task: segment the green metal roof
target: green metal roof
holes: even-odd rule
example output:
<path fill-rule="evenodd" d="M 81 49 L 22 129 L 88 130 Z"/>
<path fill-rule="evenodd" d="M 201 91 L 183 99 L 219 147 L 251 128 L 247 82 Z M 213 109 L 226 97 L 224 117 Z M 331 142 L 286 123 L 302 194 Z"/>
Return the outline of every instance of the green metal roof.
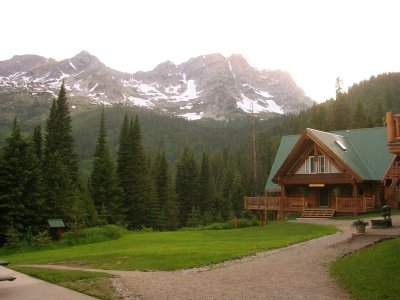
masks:
<path fill-rule="evenodd" d="M 272 179 L 286 159 L 292 149 L 299 139 L 301 135 L 292 135 L 288 136 L 283 136 L 279 147 L 273 164 L 267 181 L 266 188 L 268 190 L 274 190 L 281 189 L 279 185 L 272 182 Z"/>
<path fill-rule="evenodd" d="M 324 144 L 338 157 L 354 171 L 360 176 L 362 180 L 381 180 L 387 168 L 393 157 L 387 148 L 386 133 L 386 127 L 379 127 L 375 128 L 370 128 L 335 131 L 330 133 L 312 129 L 307 129 L 310 135 Z M 271 181 L 299 139 L 301 135 L 285 136 L 282 139 L 265 188 L 269 190 L 279 189 L 279 186 Z M 342 146 L 346 147 L 343 150 Z"/>
<path fill-rule="evenodd" d="M 48 223 L 51 229 L 52 228 L 56 228 L 65 227 L 65 226 L 64 222 L 60 219 L 50 219 L 49 218 Z"/>

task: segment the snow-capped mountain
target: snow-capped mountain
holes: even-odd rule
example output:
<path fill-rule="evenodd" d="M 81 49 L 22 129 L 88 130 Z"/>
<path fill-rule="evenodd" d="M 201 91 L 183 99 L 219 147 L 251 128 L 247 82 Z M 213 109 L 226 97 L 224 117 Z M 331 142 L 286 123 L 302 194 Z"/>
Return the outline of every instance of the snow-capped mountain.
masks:
<path fill-rule="evenodd" d="M 210 118 L 220 119 L 237 116 L 244 113 L 257 113 L 267 112 L 284 113 L 298 111 L 314 104 L 295 83 L 289 73 L 277 70 L 259 70 L 250 66 L 241 55 L 233 55 L 227 58 L 219 54 L 214 54 L 193 58 L 186 62 L 176 65 L 169 61 L 160 64 L 154 70 L 147 72 L 125 73 L 111 69 L 105 65 L 96 57 L 84 51 L 71 58 L 60 61 L 48 59 L 35 55 L 15 56 L 9 60 L 0 62 L 0 92 L 27 92 L 34 97 L 44 98 L 55 97 L 64 79 L 69 98 L 81 101 L 106 104 L 121 103 L 140 106 L 165 111 L 191 119 Z"/>

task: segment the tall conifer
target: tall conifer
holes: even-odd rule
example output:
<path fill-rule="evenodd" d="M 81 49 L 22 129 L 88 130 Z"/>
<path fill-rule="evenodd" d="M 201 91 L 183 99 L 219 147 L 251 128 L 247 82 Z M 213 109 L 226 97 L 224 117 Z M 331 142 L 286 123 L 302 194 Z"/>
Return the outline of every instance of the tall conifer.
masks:
<path fill-rule="evenodd" d="M 34 127 L 33 138 L 33 142 L 35 153 L 39 161 L 42 162 L 43 150 L 43 142 L 41 125 L 38 125 Z"/>
<path fill-rule="evenodd" d="M 121 197 L 121 190 L 118 183 L 115 166 L 108 148 L 106 139 L 105 118 L 104 106 L 101 112 L 100 123 L 100 127 L 94 156 L 93 169 L 89 179 L 89 189 L 98 214 L 107 212 L 107 223 L 121 223 L 123 219 Z"/>
<path fill-rule="evenodd" d="M 192 210 L 192 207 L 198 207 L 198 204 L 196 202 L 196 197 L 198 185 L 198 169 L 197 164 L 194 158 L 192 151 L 186 146 L 183 151 L 183 153 L 177 165 L 176 178 L 176 189 L 177 201 L 179 205 L 180 212 L 179 213 L 179 217 L 181 225 L 183 226 L 187 225 L 188 217 Z"/>
<path fill-rule="evenodd" d="M 204 151 L 202 157 L 201 170 L 200 170 L 198 186 L 197 204 L 200 208 L 202 215 L 206 212 L 212 212 L 213 208 L 213 197 L 211 189 L 211 175 L 209 162 L 208 153 Z"/>
<path fill-rule="evenodd" d="M 61 218 L 72 226 L 81 226 L 80 222 L 84 219 L 86 215 L 85 206 L 83 202 L 83 192 L 81 183 L 79 179 L 77 155 L 74 148 L 72 133 L 72 121 L 69 110 L 65 87 L 64 83 L 62 83 L 58 97 L 52 104 L 46 126 L 44 161 L 44 172 L 47 195 L 48 207 L 48 212 L 50 217 L 54 217 Z"/>
<path fill-rule="evenodd" d="M 2 150 L 0 160 L 0 244 L 5 243 L 5 236 L 8 229 L 13 228 L 20 232 L 27 232 L 30 228 L 36 233 L 45 226 L 45 219 L 43 213 L 43 189 L 42 180 L 39 163 L 35 154 L 32 142 L 21 136 L 20 130 L 17 122 L 15 119 L 11 136 L 6 140 L 6 144 Z"/>
<path fill-rule="evenodd" d="M 142 143 L 141 130 L 138 116 L 136 116 L 134 121 L 131 120 L 129 131 L 130 150 L 131 148 L 129 163 L 130 161 L 132 170 L 130 181 L 132 196 L 131 202 L 127 204 L 128 210 L 128 223 L 134 228 L 139 228 L 142 226 L 151 226 L 150 221 L 149 214 L 151 210 L 151 204 L 152 200 L 150 173 L 149 171 L 147 158 Z"/>

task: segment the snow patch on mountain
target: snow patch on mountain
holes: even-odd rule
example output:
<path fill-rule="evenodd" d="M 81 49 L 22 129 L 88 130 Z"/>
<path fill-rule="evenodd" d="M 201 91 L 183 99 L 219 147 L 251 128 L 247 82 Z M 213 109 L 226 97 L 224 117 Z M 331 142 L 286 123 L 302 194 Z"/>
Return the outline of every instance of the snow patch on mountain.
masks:
<path fill-rule="evenodd" d="M 246 96 L 242 93 L 241 95 L 241 99 L 237 102 L 237 107 L 248 113 L 253 113 L 257 114 L 263 112 L 273 112 L 281 114 L 283 114 L 283 111 L 281 107 L 273 100 L 251 99 Z M 266 95 L 265 92 L 264 95 Z"/>
<path fill-rule="evenodd" d="M 151 100 L 136 97 L 130 96 L 128 98 L 130 102 L 137 106 L 144 107 L 148 107 L 148 108 L 156 106 L 150 101 Z"/>
<path fill-rule="evenodd" d="M 188 113 L 180 115 L 178 116 L 180 116 L 191 121 L 198 120 L 202 118 L 204 114 L 205 113 L 202 112 L 198 113 Z"/>
<path fill-rule="evenodd" d="M 171 99 L 175 99 L 176 100 L 172 102 L 174 102 L 189 101 L 195 99 L 197 99 L 202 91 L 199 91 L 199 93 L 196 89 L 196 85 L 194 80 L 189 80 L 186 82 L 187 86 L 185 92 L 180 95 L 171 97 Z"/>
<path fill-rule="evenodd" d="M 281 106 L 277 105 L 275 101 L 273 100 L 266 100 L 266 101 L 268 105 L 269 111 L 274 112 L 280 114 L 284 114 L 284 112 Z"/>
<path fill-rule="evenodd" d="M 98 85 L 98 83 L 96 83 L 94 87 L 89 90 L 89 92 L 93 92 L 95 90 Z"/>
<path fill-rule="evenodd" d="M 69 65 L 75 70 L 77 70 L 77 69 L 73 64 L 73 63 L 69 61 Z"/>
<path fill-rule="evenodd" d="M 88 52 L 84 51 L 71 58 L 59 61 L 38 57 L 26 66 L 11 60 L 0 62 L 0 92 L 27 92 L 42 99 L 51 99 L 56 96 L 63 81 L 71 98 L 75 98 L 77 106 L 82 101 L 105 104 L 122 103 L 170 112 L 191 120 L 202 118 L 224 119 L 225 116 L 240 118 L 243 114 L 269 112 L 278 113 L 295 112 L 312 105 L 312 100 L 305 96 L 303 91 L 295 84 L 289 73 L 281 71 L 259 70 L 251 67 L 241 55 L 233 55 L 227 58 L 219 54 L 206 55 L 191 59 L 181 64 L 176 65 L 169 61 L 159 65 L 152 71 L 129 74 L 114 70 L 106 66 Z"/>

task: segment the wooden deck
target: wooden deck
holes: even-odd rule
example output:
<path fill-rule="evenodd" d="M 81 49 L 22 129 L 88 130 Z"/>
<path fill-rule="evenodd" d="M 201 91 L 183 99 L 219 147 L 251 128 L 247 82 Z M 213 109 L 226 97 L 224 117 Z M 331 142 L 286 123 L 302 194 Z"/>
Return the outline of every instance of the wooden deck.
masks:
<path fill-rule="evenodd" d="M 305 197 L 305 199 L 300 198 L 276 197 L 244 197 L 244 208 L 253 211 L 265 211 L 265 210 L 285 212 L 302 212 L 307 209 L 318 209 L 322 207 L 312 207 Z M 324 209 L 329 209 L 333 210 L 337 213 L 354 214 L 363 213 L 375 210 L 376 208 L 375 198 L 359 197 L 351 197 L 347 198 L 343 197 L 337 197 L 329 207 L 324 207 Z"/>

